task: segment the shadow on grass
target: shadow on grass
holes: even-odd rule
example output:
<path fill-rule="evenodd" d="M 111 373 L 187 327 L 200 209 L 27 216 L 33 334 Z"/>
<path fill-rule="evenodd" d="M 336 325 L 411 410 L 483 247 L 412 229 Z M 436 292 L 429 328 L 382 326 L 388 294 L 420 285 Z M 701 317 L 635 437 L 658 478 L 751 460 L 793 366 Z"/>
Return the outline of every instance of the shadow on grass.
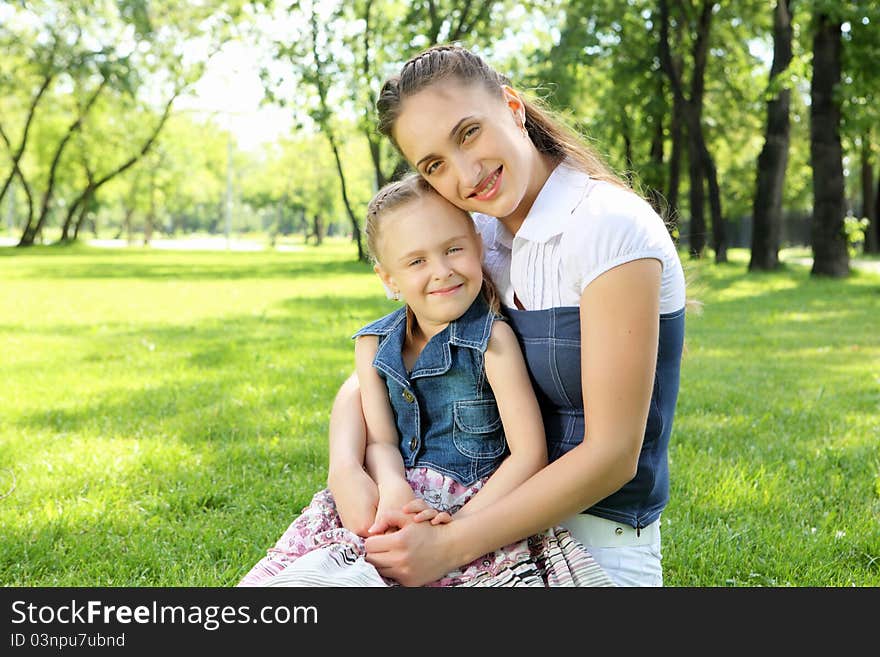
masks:
<path fill-rule="evenodd" d="M 6 444 L 2 463 L 16 463 L 20 486 L 16 496 L 5 502 L 33 510 L 0 530 L 0 582 L 47 585 L 232 585 L 257 561 L 326 480 L 328 417 L 335 391 L 353 367 L 353 346 L 349 337 L 359 326 L 389 310 L 387 301 L 337 296 L 313 299 L 289 299 L 272 307 L 270 318 L 247 315 L 207 321 L 183 328 L 161 325 L 135 330 L 123 325 L 101 337 L 100 346 L 64 363 L 58 380 L 71 381 L 103 376 L 138 385 L 133 389 L 112 389 L 86 395 L 71 390 L 66 400 L 10 420 L 13 434 L 25 442 L 39 436 L 32 449 Z M 125 350 L 144 333 L 156 348 L 126 362 Z M 46 477 L 46 463 L 55 462 L 53 476 Z M 46 501 L 51 500 L 52 513 L 41 512 Z"/>
<path fill-rule="evenodd" d="M 85 469 L 66 481 L 64 491 L 40 490 L 59 510 L 55 515 L 28 514 L 0 530 L 0 581 L 7 585 L 118 586 L 225 586 L 234 584 L 261 556 L 316 491 L 325 486 L 325 456 L 306 442 L 230 446 L 199 454 L 199 459 L 169 459 L 161 450 L 144 451 L 126 461 L 109 485 Z"/>
<path fill-rule="evenodd" d="M 181 281 L 292 278 L 307 276 L 371 273 L 370 265 L 354 260 L 347 254 L 313 252 L 304 257 L 302 253 L 280 254 L 254 256 L 247 253 L 224 254 L 197 252 L 149 252 L 149 257 L 121 254 L 115 259 L 113 255 L 90 251 L 79 254 L 63 254 L 59 257 L 69 256 L 64 263 L 53 257 L 52 263 L 40 264 L 26 261 L 26 277 L 43 280 L 104 279 L 175 280 Z M 76 262 L 81 254 L 83 262 Z"/>
<path fill-rule="evenodd" d="M 327 296 L 307 299 L 290 298 L 272 307 L 270 317 L 242 315 L 177 327 L 165 325 L 145 326 L 133 330 L 130 325 L 110 326 L 101 334 L 100 346 L 65 361 L 65 367 L 88 378 L 90 366 L 101 372 L 90 376 L 115 376 L 127 382 L 142 381 L 136 388 L 111 390 L 60 406 L 46 407 L 11 421 L 23 430 L 44 429 L 60 432 L 77 432 L 89 428 L 104 436 L 148 435 L 151 430 L 187 441 L 249 439 L 263 434 L 282 432 L 294 417 L 317 417 L 325 424 L 337 388 L 353 369 L 353 344 L 350 337 L 359 327 L 394 308 L 384 299 L 366 300 L 361 297 Z M 133 346 L 140 345 L 146 335 L 152 350 L 139 349 L 132 355 Z M 77 376 L 60 372 L 54 374 L 68 380 Z"/>

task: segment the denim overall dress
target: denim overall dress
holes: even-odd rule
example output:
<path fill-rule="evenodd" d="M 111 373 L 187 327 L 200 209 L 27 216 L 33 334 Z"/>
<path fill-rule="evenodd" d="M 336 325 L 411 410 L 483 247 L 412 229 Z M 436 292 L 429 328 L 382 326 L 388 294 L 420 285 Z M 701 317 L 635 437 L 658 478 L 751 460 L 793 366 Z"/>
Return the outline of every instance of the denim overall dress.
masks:
<path fill-rule="evenodd" d="M 485 375 L 484 356 L 493 324 L 499 317 L 490 311 L 480 294 L 463 316 L 452 322 L 429 341 L 420 354 L 411 372 L 406 371 L 402 354 L 406 332 L 406 307 L 401 308 L 359 330 L 353 337 L 364 335 L 378 335 L 378 346 L 373 365 L 385 381 L 399 436 L 399 448 L 405 467 L 427 467 L 449 476 L 466 487 L 494 472 L 509 452 L 496 402 Z"/>
<path fill-rule="evenodd" d="M 576 307 L 558 307 L 545 310 L 529 311 L 505 308 L 504 312 L 520 343 L 542 412 L 548 446 L 548 456 L 551 462 L 569 451 L 583 440 L 585 427 L 581 379 L 580 336 L 580 309 Z M 641 529 L 658 519 L 669 498 L 669 477 L 667 451 L 678 393 L 683 342 L 685 309 L 660 315 L 657 365 L 646 428 L 635 477 L 620 489 L 583 512 Z"/>

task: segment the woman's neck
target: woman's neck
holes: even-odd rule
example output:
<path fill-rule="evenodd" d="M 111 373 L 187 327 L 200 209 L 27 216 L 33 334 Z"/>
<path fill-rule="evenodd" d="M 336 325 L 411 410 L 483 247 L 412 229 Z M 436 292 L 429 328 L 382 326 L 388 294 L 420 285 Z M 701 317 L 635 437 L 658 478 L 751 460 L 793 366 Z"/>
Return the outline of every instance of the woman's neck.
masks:
<path fill-rule="evenodd" d="M 505 217 L 498 217 L 498 219 L 514 236 L 523 224 L 540 192 L 554 170 L 561 160 L 551 155 L 535 151 L 534 166 L 524 195 L 514 212 Z"/>

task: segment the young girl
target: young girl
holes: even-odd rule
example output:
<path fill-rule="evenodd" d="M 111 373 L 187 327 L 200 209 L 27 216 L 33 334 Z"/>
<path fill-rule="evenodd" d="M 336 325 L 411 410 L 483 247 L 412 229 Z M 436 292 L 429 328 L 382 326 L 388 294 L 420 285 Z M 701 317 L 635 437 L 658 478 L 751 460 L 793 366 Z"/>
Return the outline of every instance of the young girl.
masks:
<path fill-rule="evenodd" d="M 364 560 L 363 526 L 418 501 L 419 510 L 407 520 L 437 525 L 455 522 L 490 506 L 547 464 L 547 456 L 540 410 L 514 333 L 502 319 L 493 285 L 483 277 L 480 240 L 469 215 L 441 198 L 420 176 L 412 176 L 381 189 L 369 206 L 366 227 L 368 246 L 376 261 L 374 268 L 387 290 L 406 305 L 356 332 L 356 368 L 366 429 L 364 460 L 371 481 L 358 477 L 365 518 L 340 518 L 330 492 L 321 490 L 265 558 L 241 581 L 241 586 L 378 585 L 392 584 Z M 566 529 L 555 528 L 494 551 L 444 575 L 435 585 L 500 585 L 563 586 L 612 585 L 608 578 Z"/>
<path fill-rule="evenodd" d="M 668 449 L 678 391 L 684 328 L 685 286 L 681 263 L 663 221 L 649 205 L 609 171 L 600 158 L 572 131 L 510 87 L 510 82 L 465 47 L 436 46 L 411 59 L 383 86 L 378 103 L 379 127 L 423 178 L 449 202 L 474 214 L 483 241 L 484 265 L 498 288 L 510 324 L 518 336 L 542 407 L 550 464 L 489 506 L 449 524 L 413 523 L 408 518 L 422 507 L 416 500 L 400 510 L 384 512 L 366 541 L 367 561 L 405 586 L 422 584 L 483 553 L 559 523 L 568 527 L 618 585 L 661 586 L 660 515 L 669 499 Z M 340 389 L 331 418 L 331 485 L 341 512 L 359 514 L 357 484 L 349 486 L 365 441 L 357 377 L 351 377 Z M 385 535 L 387 527 L 401 528 Z"/>

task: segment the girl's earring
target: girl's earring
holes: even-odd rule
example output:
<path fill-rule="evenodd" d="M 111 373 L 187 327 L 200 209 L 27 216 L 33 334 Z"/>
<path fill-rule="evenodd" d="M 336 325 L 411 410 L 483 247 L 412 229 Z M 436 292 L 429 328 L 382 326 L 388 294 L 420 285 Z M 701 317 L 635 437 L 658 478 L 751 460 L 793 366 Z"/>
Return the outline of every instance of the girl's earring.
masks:
<path fill-rule="evenodd" d="M 400 298 L 400 293 L 398 290 L 394 290 L 393 293 L 393 300 L 398 301 L 400 301 L 401 297 Z"/>

